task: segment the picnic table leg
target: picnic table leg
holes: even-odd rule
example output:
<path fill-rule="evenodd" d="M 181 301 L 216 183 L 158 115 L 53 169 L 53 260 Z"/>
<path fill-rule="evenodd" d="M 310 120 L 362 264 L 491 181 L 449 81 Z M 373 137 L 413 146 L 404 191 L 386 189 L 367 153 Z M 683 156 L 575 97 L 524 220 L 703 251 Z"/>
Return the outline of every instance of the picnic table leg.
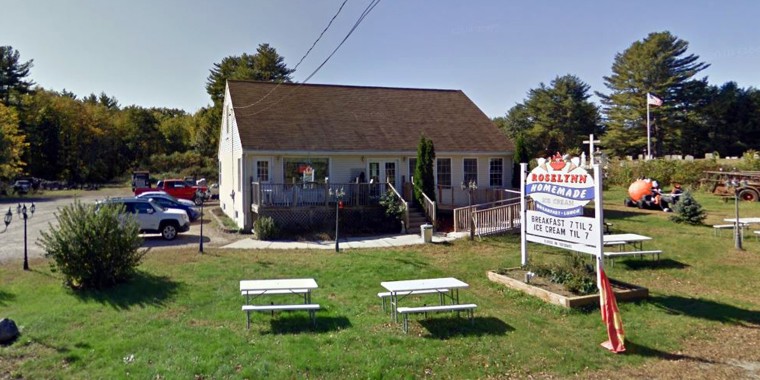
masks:
<path fill-rule="evenodd" d="M 391 305 L 390 305 L 392 310 L 391 315 L 391 319 L 392 321 L 397 323 L 398 322 L 397 315 L 397 304 L 398 300 L 397 293 L 395 292 L 391 292 Z"/>

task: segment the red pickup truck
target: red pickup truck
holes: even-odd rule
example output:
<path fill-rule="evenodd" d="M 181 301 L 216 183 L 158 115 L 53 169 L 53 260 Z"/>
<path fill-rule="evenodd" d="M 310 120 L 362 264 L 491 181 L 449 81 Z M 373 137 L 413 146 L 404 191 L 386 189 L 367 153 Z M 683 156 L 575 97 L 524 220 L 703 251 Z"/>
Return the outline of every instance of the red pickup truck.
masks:
<path fill-rule="evenodd" d="M 158 182 L 155 188 L 147 187 L 134 188 L 134 195 L 136 196 L 144 192 L 153 191 L 163 191 L 177 198 L 182 199 L 192 200 L 196 205 L 200 205 L 202 201 L 207 200 L 210 194 L 208 190 L 207 186 L 197 186 L 180 179 L 166 179 Z"/>

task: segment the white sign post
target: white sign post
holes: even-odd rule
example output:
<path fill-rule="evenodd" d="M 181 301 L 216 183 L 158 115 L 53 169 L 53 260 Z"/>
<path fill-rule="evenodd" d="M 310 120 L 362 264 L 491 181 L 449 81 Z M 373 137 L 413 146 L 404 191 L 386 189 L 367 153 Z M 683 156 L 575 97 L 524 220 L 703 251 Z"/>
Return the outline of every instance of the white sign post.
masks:
<path fill-rule="evenodd" d="M 597 163 L 593 165 L 593 177 L 584 169 L 578 165 L 578 158 L 567 162 L 558 155 L 548 161 L 542 158 L 538 160 L 538 166 L 528 173 L 526 163 L 521 164 L 522 219 L 521 232 L 521 262 L 523 266 L 528 265 L 528 254 L 527 241 L 594 255 L 597 259 L 597 270 L 603 266 L 603 214 L 601 169 Z M 583 216 L 583 207 L 592 200 L 594 201 L 595 214 L 593 218 Z M 527 210 L 526 196 L 530 196 L 534 202 L 534 210 Z"/>
<path fill-rule="evenodd" d="M 583 143 L 589 145 L 589 153 L 590 163 L 589 167 L 590 167 L 595 163 L 594 156 L 595 149 L 594 148 L 594 144 L 597 143 L 601 143 L 600 139 L 595 141 L 593 133 L 589 135 L 589 140 L 584 140 Z"/>

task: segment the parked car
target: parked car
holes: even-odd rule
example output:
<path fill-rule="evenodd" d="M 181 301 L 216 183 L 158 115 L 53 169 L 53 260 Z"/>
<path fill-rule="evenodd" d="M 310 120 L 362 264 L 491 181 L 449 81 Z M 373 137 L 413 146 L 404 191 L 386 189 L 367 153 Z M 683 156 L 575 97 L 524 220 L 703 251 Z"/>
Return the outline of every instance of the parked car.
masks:
<path fill-rule="evenodd" d="M 175 239 L 178 233 L 189 231 L 190 225 L 189 217 L 185 211 L 177 209 L 165 208 L 158 204 L 148 199 L 143 199 L 135 197 L 129 198 L 111 198 L 99 203 L 99 205 L 112 204 L 123 204 L 125 208 L 125 213 L 133 216 L 137 222 L 142 233 L 160 233 L 165 240 L 171 240 Z"/>
<path fill-rule="evenodd" d="M 182 199 L 192 200 L 196 205 L 200 205 L 203 201 L 209 198 L 208 188 L 205 186 L 198 186 L 190 184 L 181 179 L 166 179 L 158 182 L 155 188 L 146 187 L 142 188 L 134 188 L 134 195 L 136 196 L 145 192 L 158 190 L 167 192 L 169 194 L 177 198 Z"/>
<path fill-rule="evenodd" d="M 24 194 L 28 193 L 31 189 L 32 185 L 31 181 L 27 180 L 18 180 L 14 183 L 13 187 L 13 191 L 18 194 Z"/>
<path fill-rule="evenodd" d="M 191 222 L 193 222 L 200 217 L 200 212 L 195 206 L 193 202 L 182 199 L 178 199 L 164 192 L 151 191 L 143 193 L 137 196 L 137 198 L 144 199 L 149 199 L 165 208 L 179 209 L 186 212 Z"/>

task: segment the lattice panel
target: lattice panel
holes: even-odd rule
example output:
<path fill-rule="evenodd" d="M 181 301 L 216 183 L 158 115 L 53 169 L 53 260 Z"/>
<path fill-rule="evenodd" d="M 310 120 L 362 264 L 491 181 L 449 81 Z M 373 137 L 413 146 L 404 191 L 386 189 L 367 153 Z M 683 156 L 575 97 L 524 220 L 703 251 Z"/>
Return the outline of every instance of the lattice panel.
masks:
<path fill-rule="evenodd" d="M 333 232 L 335 227 L 335 207 L 326 207 L 278 208 L 260 209 L 259 216 L 268 216 L 273 218 L 278 228 L 284 232 Z M 387 220 L 381 207 L 354 207 L 340 210 L 340 229 L 345 233 L 397 232 L 401 225 Z"/>

